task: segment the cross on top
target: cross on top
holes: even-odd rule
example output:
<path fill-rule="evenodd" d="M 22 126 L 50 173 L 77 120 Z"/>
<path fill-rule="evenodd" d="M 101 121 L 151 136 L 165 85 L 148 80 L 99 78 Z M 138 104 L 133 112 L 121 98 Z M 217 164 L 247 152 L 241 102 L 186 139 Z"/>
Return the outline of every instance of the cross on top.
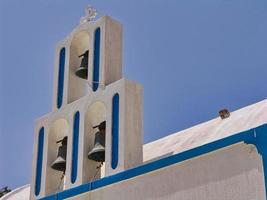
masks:
<path fill-rule="evenodd" d="M 97 14 L 96 9 L 89 5 L 85 8 L 85 16 L 81 17 L 80 22 L 80 24 L 83 24 L 87 22 L 91 21 L 95 18 Z"/>

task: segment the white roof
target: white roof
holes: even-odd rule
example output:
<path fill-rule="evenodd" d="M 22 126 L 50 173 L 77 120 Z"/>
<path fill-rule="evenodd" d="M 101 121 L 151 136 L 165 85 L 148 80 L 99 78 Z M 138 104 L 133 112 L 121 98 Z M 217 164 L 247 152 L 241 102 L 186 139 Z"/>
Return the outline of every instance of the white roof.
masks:
<path fill-rule="evenodd" d="M 30 185 L 27 185 L 23 186 L 12 191 L 8 193 L 2 197 L 1 196 L 0 200 L 29 200 L 30 192 Z"/>
<path fill-rule="evenodd" d="M 231 113 L 230 117 L 223 120 L 219 117 L 184 130 L 165 137 L 147 144 L 143 145 L 143 158 L 144 162 L 152 161 L 161 158 L 169 156 L 173 154 L 177 154 L 196 147 L 227 137 L 243 131 L 245 131 L 267 123 L 267 99 L 262 101 L 243 108 L 238 110 Z"/>
<path fill-rule="evenodd" d="M 267 123 L 267 99 L 252 105 L 243 108 L 236 111 L 232 112 L 229 118 L 223 120 L 218 117 L 212 120 L 200 124 L 179 132 L 173 134 L 152 142 L 144 145 L 143 153 L 144 162 L 147 162 L 155 160 L 175 154 L 180 153 L 193 148 L 218 140 L 235 134 L 244 131 L 248 130 Z M 30 188 L 29 184 L 24 186 L 13 191 L 0 198 L 0 200 L 29 200 Z"/>

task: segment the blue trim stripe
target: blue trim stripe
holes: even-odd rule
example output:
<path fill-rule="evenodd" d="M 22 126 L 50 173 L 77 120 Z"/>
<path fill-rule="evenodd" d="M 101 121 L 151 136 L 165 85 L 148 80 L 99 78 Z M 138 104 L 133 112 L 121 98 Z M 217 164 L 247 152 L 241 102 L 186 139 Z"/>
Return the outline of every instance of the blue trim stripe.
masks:
<path fill-rule="evenodd" d="M 59 61 L 59 66 L 58 81 L 58 85 L 57 102 L 57 107 L 58 109 L 61 108 L 63 101 L 63 97 L 64 83 L 64 79 L 65 57 L 65 48 L 62 48 L 60 52 Z"/>
<path fill-rule="evenodd" d="M 41 200 L 62 200 L 68 198 L 90 191 L 116 183 L 148 173 L 152 172 L 159 169 L 193 158 L 204 154 L 209 153 L 228 146 L 241 142 L 248 144 L 252 144 L 256 146 L 258 151 L 262 155 L 263 161 L 264 170 L 265 178 L 265 183 L 267 183 L 267 150 L 266 146 L 267 136 L 267 123 L 256 128 L 251 129 L 223 139 L 201 146 L 187 151 L 154 161 L 138 167 L 124 171 L 114 175 L 97 180 L 93 182 L 82 185 L 50 196 L 42 198 Z"/>
<path fill-rule="evenodd" d="M 112 148 L 112 156 L 111 165 L 112 169 L 116 169 L 116 168 L 118 164 L 118 160 L 119 144 L 119 94 L 117 93 L 113 96 L 112 103 Z"/>
<path fill-rule="evenodd" d="M 74 184 L 77 178 L 78 162 L 78 156 L 79 138 L 79 129 L 80 115 L 79 111 L 77 111 L 74 116 L 73 136 L 72 155 L 72 161 L 71 178 L 71 182 Z"/>
<path fill-rule="evenodd" d="M 35 195 L 38 196 L 40 192 L 41 188 L 41 184 L 42 170 L 43 153 L 44 139 L 44 127 L 43 127 L 39 130 L 38 139 L 37 160 L 36 171 L 35 188 Z"/>
<path fill-rule="evenodd" d="M 100 36 L 101 32 L 99 27 L 95 30 L 94 39 L 94 52 L 93 69 L 93 84 L 92 82 L 93 87 L 93 91 L 96 91 L 98 89 L 99 85 L 99 74 L 100 66 L 99 68 L 100 60 Z"/>

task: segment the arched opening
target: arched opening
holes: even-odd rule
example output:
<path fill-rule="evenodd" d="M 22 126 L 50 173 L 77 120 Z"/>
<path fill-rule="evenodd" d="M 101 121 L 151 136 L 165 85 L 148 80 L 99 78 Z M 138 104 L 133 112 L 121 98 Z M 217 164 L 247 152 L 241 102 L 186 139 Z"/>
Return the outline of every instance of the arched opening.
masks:
<path fill-rule="evenodd" d="M 106 120 L 107 116 L 106 111 L 106 107 L 104 103 L 100 101 L 98 101 L 89 106 L 85 116 L 84 127 L 85 134 L 84 137 L 84 150 L 83 173 L 84 171 L 83 178 L 83 183 L 90 182 L 94 180 L 96 180 L 102 177 L 104 177 L 104 161 L 102 166 L 101 161 L 91 160 L 93 159 L 88 157 L 88 153 L 92 153 L 95 148 L 96 152 L 96 155 L 101 155 L 101 152 L 99 150 L 99 144 L 103 145 L 105 148 L 105 137 L 106 131 L 101 132 L 102 129 L 99 126 L 103 125 Z M 92 157 L 96 157 L 98 156 L 94 156 Z"/>
<path fill-rule="evenodd" d="M 47 163 L 46 184 L 46 194 L 49 194 L 64 190 L 64 178 L 65 170 L 61 168 L 64 167 L 64 163 L 62 163 L 62 160 L 66 159 L 66 155 L 67 149 L 62 147 L 60 151 L 60 147 L 64 146 L 63 141 L 64 143 L 64 138 L 68 137 L 69 131 L 69 126 L 68 122 L 64 119 L 59 119 L 54 122 L 53 123 L 49 131 L 48 140 L 48 146 Z M 55 169 L 51 166 L 56 162 L 60 156 L 60 158 L 59 169 Z M 65 163 L 65 169 L 66 167 L 66 161 Z M 60 154 L 61 156 L 58 155 Z"/>
<path fill-rule="evenodd" d="M 77 70 L 82 66 L 83 67 L 87 67 L 88 70 L 89 58 L 89 35 L 87 32 L 83 31 L 78 33 L 73 37 L 73 38 L 71 42 L 70 49 L 69 73 L 68 90 L 68 103 L 70 103 L 80 98 L 88 93 L 89 86 L 85 77 L 81 78 L 76 75 Z M 87 75 L 89 73 L 86 73 L 86 77 Z M 82 71 L 85 72 L 85 70 Z"/>

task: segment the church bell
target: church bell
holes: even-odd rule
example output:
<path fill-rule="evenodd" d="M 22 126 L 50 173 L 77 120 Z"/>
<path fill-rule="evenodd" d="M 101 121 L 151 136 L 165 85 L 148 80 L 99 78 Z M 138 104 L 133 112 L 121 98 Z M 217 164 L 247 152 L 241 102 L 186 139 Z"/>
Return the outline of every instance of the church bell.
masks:
<path fill-rule="evenodd" d="M 94 128 L 98 128 L 99 132 L 98 130 L 95 135 L 94 146 L 92 150 L 88 153 L 88 157 L 91 161 L 92 160 L 99 162 L 104 162 L 105 160 L 105 138 L 106 122 L 104 121 L 98 125 L 93 127 Z"/>
<path fill-rule="evenodd" d="M 56 160 L 52 163 L 51 168 L 55 170 L 62 171 L 64 172 L 66 168 L 66 161 L 67 145 L 67 136 L 65 137 L 61 140 L 57 141 L 57 143 L 61 143 L 61 144 L 58 149 L 58 154 Z"/>
<path fill-rule="evenodd" d="M 82 57 L 81 62 L 81 63 L 80 67 L 76 70 L 75 74 L 80 78 L 85 79 L 87 79 L 88 75 L 88 62 L 89 50 L 86 50 L 83 54 L 79 56 L 79 58 Z"/>

